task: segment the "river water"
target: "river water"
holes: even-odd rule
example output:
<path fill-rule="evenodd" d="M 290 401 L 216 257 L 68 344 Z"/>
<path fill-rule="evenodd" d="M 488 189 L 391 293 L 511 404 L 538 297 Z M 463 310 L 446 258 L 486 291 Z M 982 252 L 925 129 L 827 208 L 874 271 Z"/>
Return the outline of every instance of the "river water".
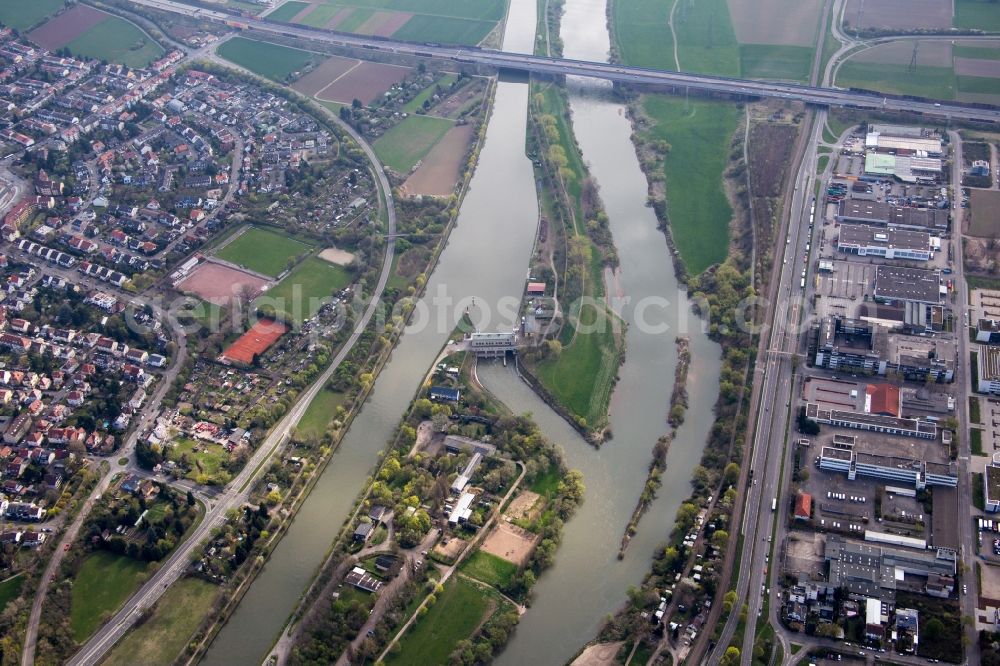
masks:
<path fill-rule="evenodd" d="M 315 574 L 362 487 L 362 481 L 371 472 L 430 365 L 472 299 L 470 314 L 484 330 L 509 330 L 516 322 L 516 304 L 523 290 L 538 217 L 532 165 L 524 153 L 528 88 L 525 83 L 499 82 L 485 143 L 455 228 L 428 285 L 423 304 L 430 316 L 408 330 L 377 380 L 373 392 L 286 533 L 231 618 L 214 641 L 202 663 L 223 665 L 261 663 L 296 604 Z M 536 20 L 535 0 L 512 0 L 504 40 L 505 50 L 532 52 Z M 506 297 L 516 303 L 506 319 L 498 314 L 496 304 Z"/>
<path fill-rule="evenodd" d="M 702 332 L 701 321 L 690 314 L 686 293 L 679 290 L 668 249 L 652 209 L 645 206 L 647 187 L 630 139 L 631 125 L 621 104 L 613 100 L 609 86 L 590 80 L 570 80 L 569 87 L 574 130 L 584 158 L 599 186 L 622 266 L 618 291 L 625 293 L 625 301 L 616 307 L 628 323 L 626 359 L 611 401 L 610 424 L 614 437 L 595 452 L 557 415 L 523 385 L 511 370 L 498 365 L 480 366 L 480 381 L 516 412 L 531 412 L 545 434 L 562 446 L 568 465 L 584 472 L 585 499 L 576 516 L 567 523 L 555 565 L 541 577 L 534 591 L 534 601 L 497 663 L 506 666 L 525 664 L 562 664 L 592 638 L 608 613 L 612 613 L 623 603 L 628 586 L 640 583 L 657 545 L 667 539 L 677 507 L 690 493 L 689 479 L 700 458 L 712 422 L 720 365 L 720 348 Z M 659 495 L 642 519 L 623 561 L 616 560 L 620 539 L 644 483 L 653 444 L 667 429 L 665 420 L 676 367 L 675 336 L 688 335 L 692 357 L 687 386 L 690 404 L 686 419 L 670 449 Z M 566 58 L 607 61 L 609 47 L 604 0 L 567 0 L 561 30 Z"/>

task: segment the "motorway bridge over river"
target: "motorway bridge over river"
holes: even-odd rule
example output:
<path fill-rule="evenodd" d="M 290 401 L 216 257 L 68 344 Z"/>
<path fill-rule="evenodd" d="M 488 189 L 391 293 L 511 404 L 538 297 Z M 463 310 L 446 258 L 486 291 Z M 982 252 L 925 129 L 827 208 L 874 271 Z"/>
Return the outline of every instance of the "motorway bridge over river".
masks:
<path fill-rule="evenodd" d="M 917 113 L 960 121 L 1000 122 L 1000 107 L 969 106 L 946 102 L 923 101 L 843 89 L 676 72 L 562 58 L 511 53 L 494 50 L 413 43 L 350 34 L 253 18 L 239 17 L 225 12 L 196 7 L 169 0 L 130 0 L 135 4 L 225 23 L 238 28 L 264 34 L 304 39 L 336 46 L 366 49 L 378 53 L 451 60 L 457 62 L 548 75 L 589 77 L 636 85 L 649 85 L 739 95 L 788 99 L 816 105 Z"/>

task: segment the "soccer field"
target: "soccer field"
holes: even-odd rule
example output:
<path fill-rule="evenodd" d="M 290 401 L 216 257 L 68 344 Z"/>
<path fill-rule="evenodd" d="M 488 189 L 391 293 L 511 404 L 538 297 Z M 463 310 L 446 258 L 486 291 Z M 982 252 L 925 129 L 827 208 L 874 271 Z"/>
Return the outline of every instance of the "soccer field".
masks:
<path fill-rule="evenodd" d="M 275 277 L 288 268 L 290 260 L 312 249 L 311 246 L 277 232 L 256 227 L 252 227 L 224 246 L 216 255 L 221 259 L 265 275 Z"/>

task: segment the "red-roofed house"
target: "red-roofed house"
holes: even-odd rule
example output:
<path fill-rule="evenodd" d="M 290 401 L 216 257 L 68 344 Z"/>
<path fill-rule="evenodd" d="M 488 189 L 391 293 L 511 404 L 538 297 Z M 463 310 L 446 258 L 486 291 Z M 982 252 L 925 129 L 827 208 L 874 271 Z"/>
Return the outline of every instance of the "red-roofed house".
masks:
<path fill-rule="evenodd" d="M 796 498 L 795 505 L 794 518 L 797 520 L 809 520 L 811 517 L 811 511 L 812 499 L 810 494 L 806 493 L 799 493 Z"/>
<path fill-rule="evenodd" d="M 872 414 L 899 418 L 901 410 L 901 399 L 899 387 L 889 384 L 869 384 L 866 388 L 866 400 L 865 411 Z"/>

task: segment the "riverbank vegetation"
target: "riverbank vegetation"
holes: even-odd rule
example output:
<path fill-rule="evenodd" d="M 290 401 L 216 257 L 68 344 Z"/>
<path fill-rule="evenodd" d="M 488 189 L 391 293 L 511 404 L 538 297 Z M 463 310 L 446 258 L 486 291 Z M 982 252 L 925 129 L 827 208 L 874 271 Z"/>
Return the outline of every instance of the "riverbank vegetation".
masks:
<path fill-rule="evenodd" d="M 544 233 L 540 234 L 532 264 L 532 275 L 551 285 L 555 309 L 551 322 L 544 331 L 545 340 L 521 356 L 524 371 L 532 375 L 533 384 L 541 384 L 543 396 L 581 431 L 589 435 L 599 434 L 606 424 L 610 396 L 624 352 L 624 332 L 621 320 L 605 303 L 604 269 L 614 269 L 618 262 L 606 216 L 595 183 L 588 173 L 573 133 L 565 91 L 553 84 L 533 83 L 529 110 L 528 154 L 535 162 Z"/>
<path fill-rule="evenodd" d="M 675 380 L 668 409 L 667 422 L 671 427 L 671 431 L 660 437 L 654 445 L 652 458 L 648 470 L 647 478 L 635 508 L 622 538 L 618 558 L 622 559 L 641 518 L 655 497 L 658 490 L 662 484 L 661 477 L 666 467 L 666 457 L 677 430 L 683 422 L 688 404 L 688 396 L 686 385 L 691 358 L 689 343 L 689 338 L 679 336 L 675 341 L 677 353 L 677 364 L 675 370 Z"/>

